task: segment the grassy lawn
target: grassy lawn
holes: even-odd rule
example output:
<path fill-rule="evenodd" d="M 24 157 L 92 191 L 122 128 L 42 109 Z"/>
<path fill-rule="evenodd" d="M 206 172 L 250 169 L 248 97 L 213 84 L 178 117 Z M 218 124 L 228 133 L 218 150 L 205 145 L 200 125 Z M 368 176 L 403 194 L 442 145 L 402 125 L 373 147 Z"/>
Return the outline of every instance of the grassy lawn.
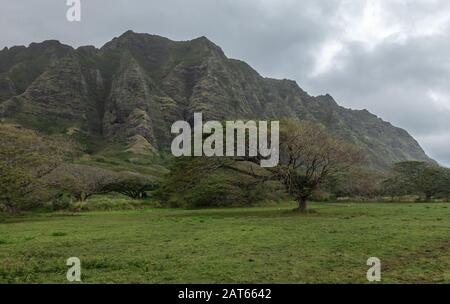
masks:
<path fill-rule="evenodd" d="M 70 213 L 43 213 L 26 216 L 0 219 L 0 283 L 66 282 L 66 259 L 73 256 L 81 258 L 82 278 L 84 283 L 102 282 L 145 283 L 366 283 L 366 260 L 373 256 L 380 258 L 382 263 L 382 279 L 384 283 L 404 283 L 429 282 L 450 283 L 450 204 L 441 203 L 427 204 L 412 203 L 390 204 L 311 204 L 314 214 L 298 215 L 291 211 L 293 206 L 222 209 L 196 210 L 150 209 L 123 211 Z"/>

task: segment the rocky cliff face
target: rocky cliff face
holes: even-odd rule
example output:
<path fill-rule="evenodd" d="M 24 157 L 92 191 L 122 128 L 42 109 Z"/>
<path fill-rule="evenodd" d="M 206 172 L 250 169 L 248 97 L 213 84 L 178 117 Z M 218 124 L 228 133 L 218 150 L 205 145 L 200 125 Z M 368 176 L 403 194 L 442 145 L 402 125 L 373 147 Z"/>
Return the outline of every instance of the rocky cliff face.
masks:
<path fill-rule="evenodd" d="M 176 42 L 162 37 L 144 34 L 137 34 L 129 31 L 100 48 L 86 47 L 75 49 L 55 41 L 49 41 L 24 47 L 14 47 L 0 51 L 0 118 L 17 121 L 29 127 L 49 132 L 65 132 L 73 130 L 131 147 L 135 146 L 152 151 L 167 149 L 171 140 L 170 125 L 177 120 L 191 120 L 194 112 L 202 112 L 205 119 L 276 119 L 292 117 L 317 121 L 337 135 L 362 147 L 368 151 L 370 166 L 383 169 L 394 162 L 409 160 L 431 161 L 418 144 L 406 131 L 395 127 L 365 110 L 359 111 L 342 108 L 329 95 L 314 97 L 307 94 L 293 81 L 264 78 L 244 62 L 227 58 L 220 48 L 204 37 L 188 41 Z"/>

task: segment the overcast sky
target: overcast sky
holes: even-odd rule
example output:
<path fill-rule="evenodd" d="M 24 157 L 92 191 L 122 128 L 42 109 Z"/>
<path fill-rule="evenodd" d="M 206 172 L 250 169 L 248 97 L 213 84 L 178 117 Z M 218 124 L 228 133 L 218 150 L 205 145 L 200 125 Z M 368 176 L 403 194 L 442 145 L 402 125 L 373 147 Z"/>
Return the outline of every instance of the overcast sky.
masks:
<path fill-rule="evenodd" d="M 0 0 L 0 46 L 26 45 L 48 39 L 56 39 L 73 46 L 90 44 L 100 46 L 129 29 L 134 31 L 161 35 L 176 40 L 189 40 L 199 36 L 206 36 L 221 47 L 228 56 L 246 61 L 264 76 L 294 79 L 305 90 L 314 95 L 329 93 L 343 106 L 355 109 L 366 109 L 386 120 L 409 131 L 420 143 L 428 155 L 450 167 L 450 0 L 160 0 L 81 0 L 81 22 L 68 22 L 66 18 L 66 0 Z"/>

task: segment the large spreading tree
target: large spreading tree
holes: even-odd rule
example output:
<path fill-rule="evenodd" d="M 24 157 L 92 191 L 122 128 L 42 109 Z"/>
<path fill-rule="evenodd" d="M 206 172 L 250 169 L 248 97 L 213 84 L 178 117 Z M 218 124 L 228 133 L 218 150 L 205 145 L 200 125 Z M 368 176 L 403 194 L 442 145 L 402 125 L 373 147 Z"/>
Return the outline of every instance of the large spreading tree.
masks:
<path fill-rule="evenodd" d="M 300 121 L 291 119 L 280 122 L 280 158 L 278 166 L 271 168 L 266 168 L 270 175 L 252 174 L 258 176 L 264 181 L 271 180 L 278 180 L 284 185 L 288 193 L 298 202 L 298 206 L 297 210 L 302 213 L 307 213 L 308 209 L 307 204 L 312 194 L 316 190 L 329 179 L 345 173 L 351 169 L 359 166 L 366 156 L 361 149 L 354 145 L 340 139 L 332 135 L 322 125 L 307 121 Z M 246 157 L 243 159 L 259 164 L 261 160 L 260 156 L 256 157 Z"/>
<path fill-rule="evenodd" d="M 72 142 L 58 137 L 50 138 L 32 130 L 25 129 L 18 125 L 0 123 L 0 204 L 9 212 L 17 212 L 35 207 L 40 203 L 42 198 L 45 194 L 44 188 L 42 184 L 42 178 L 50 173 L 54 170 L 66 159 L 70 158 L 76 150 L 76 145 Z"/>
<path fill-rule="evenodd" d="M 287 120 L 282 122 L 280 132 L 280 163 L 276 168 L 272 169 L 274 176 L 284 184 L 289 194 L 293 196 L 298 203 L 298 211 L 302 213 L 307 213 L 307 202 L 313 192 L 329 178 L 347 171 L 356 165 L 359 165 L 364 158 L 364 155 L 360 149 L 355 146 L 333 136 L 323 126 L 307 121 L 302 122 L 295 120 Z"/>

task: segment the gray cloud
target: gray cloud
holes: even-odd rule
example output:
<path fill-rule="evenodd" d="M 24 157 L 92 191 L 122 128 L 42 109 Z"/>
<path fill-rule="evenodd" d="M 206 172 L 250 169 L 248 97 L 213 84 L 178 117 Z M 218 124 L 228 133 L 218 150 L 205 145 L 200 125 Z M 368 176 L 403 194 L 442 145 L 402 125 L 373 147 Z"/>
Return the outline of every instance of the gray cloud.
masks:
<path fill-rule="evenodd" d="M 82 0 L 82 23 L 69 23 L 65 18 L 67 7 L 64 0 L 16 1 L 0 0 L 2 9 L 0 13 L 0 40 L 3 47 L 51 39 L 56 39 L 74 46 L 91 44 L 99 46 L 129 29 L 165 36 L 175 40 L 186 40 L 204 35 L 222 47 L 228 56 L 244 60 L 265 76 L 296 79 L 301 87 L 312 94 L 331 93 L 341 105 L 358 109 L 365 108 L 396 125 L 404 128 L 417 138 L 428 154 L 444 164 L 450 165 L 450 60 L 450 0 L 372 0 L 360 1 L 338 0 L 214 0 L 167 0 L 163 1 L 127 0 L 106 1 L 102 0 Z"/>

